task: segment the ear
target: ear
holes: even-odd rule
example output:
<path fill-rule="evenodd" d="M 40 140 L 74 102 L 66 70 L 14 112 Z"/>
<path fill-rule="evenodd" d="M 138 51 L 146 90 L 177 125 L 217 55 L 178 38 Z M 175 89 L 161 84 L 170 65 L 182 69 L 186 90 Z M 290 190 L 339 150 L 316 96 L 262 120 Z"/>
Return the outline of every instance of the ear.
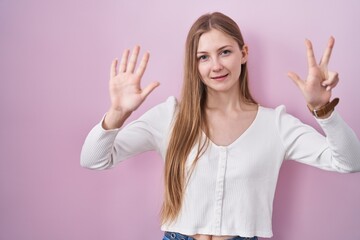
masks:
<path fill-rule="evenodd" d="M 245 44 L 244 44 L 241 50 L 242 54 L 241 64 L 243 64 L 247 62 L 248 56 L 248 46 Z"/>

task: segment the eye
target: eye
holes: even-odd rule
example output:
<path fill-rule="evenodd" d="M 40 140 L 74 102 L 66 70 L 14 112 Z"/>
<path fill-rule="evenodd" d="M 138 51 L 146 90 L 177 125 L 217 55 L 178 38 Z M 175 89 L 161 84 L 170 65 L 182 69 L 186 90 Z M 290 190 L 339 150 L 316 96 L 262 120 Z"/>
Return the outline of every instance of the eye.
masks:
<path fill-rule="evenodd" d="M 225 49 L 227 50 L 223 50 L 220 54 L 221 55 L 226 56 L 230 54 L 231 52 L 232 51 Z"/>
<path fill-rule="evenodd" d="M 208 56 L 206 55 L 202 55 L 198 56 L 198 58 L 199 61 L 204 61 L 208 60 Z"/>

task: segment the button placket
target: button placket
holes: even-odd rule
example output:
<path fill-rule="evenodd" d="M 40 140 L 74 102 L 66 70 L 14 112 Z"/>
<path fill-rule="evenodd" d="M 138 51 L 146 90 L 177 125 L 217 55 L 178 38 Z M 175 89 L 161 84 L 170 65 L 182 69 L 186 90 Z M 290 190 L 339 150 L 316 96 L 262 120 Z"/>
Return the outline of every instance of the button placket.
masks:
<path fill-rule="evenodd" d="M 214 230 L 217 234 L 221 235 L 221 223 L 223 199 L 224 191 L 224 187 L 225 175 L 227 156 L 227 150 L 224 146 L 219 149 L 219 159 L 217 175 L 216 184 L 216 188 L 215 193 L 216 191 L 215 206 L 215 213 Z"/>

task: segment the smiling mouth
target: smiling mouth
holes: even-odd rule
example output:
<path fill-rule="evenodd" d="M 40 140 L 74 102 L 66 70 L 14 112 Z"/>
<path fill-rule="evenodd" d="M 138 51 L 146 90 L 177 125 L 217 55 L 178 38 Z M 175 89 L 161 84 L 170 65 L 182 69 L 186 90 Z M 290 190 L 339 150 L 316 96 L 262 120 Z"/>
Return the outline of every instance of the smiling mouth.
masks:
<path fill-rule="evenodd" d="M 229 75 L 227 74 L 219 76 L 211 77 L 211 79 L 216 80 L 223 80 L 224 79 Z"/>

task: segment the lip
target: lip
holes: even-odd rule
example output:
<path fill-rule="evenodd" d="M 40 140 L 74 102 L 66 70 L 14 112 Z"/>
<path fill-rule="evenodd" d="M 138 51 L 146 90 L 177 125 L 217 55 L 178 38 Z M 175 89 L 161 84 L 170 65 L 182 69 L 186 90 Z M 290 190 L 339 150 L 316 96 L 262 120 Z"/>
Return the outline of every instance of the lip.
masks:
<path fill-rule="evenodd" d="M 223 75 L 221 75 L 212 77 L 210 78 L 217 81 L 221 81 L 226 79 L 226 77 L 230 74 L 225 74 Z"/>

